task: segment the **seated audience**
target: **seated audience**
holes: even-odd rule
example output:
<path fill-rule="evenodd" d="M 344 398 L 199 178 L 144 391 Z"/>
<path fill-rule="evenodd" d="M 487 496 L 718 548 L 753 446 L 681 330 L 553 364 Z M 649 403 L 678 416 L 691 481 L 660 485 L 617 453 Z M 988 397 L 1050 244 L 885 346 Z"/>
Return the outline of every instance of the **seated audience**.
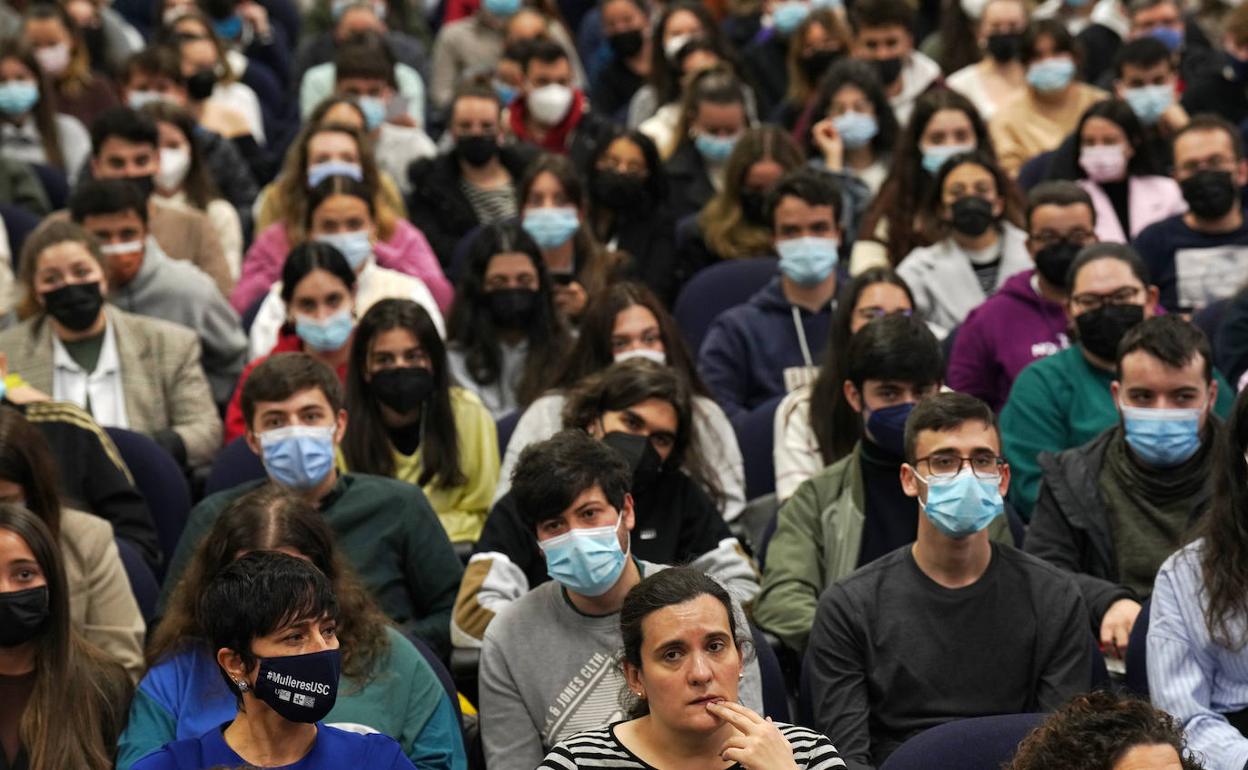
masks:
<path fill-rule="evenodd" d="M 391 624 L 347 565 L 329 526 L 314 506 L 271 483 L 240 497 L 226 509 L 197 548 L 183 577 L 173 590 L 160 623 L 155 627 L 147 650 L 150 667 L 138 687 L 118 749 L 118 770 L 129 770 L 139 759 L 171 742 L 197 738 L 231 720 L 236 710 L 235 699 L 221 676 L 204 618 L 197 615 L 197 601 L 226 567 L 247 553 L 280 551 L 307 561 L 327 578 L 339 604 L 337 636 L 342 643 L 342 683 L 339 696 L 324 718 L 329 725 L 365 726 L 397 740 L 408 758 L 421 767 L 463 770 L 467 763 L 454 708 L 422 654 Z"/>
<path fill-rule="evenodd" d="M 499 453 L 494 420 L 475 394 L 450 382 L 445 345 L 426 310 L 410 300 L 386 299 L 376 304 L 361 318 L 351 343 L 351 361 L 347 377 L 347 409 L 352 416 L 342 443 L 342 463 L 351 471 L 395 478 L 421 487 L 452 542 L 474 542 L 479 537 L 498 482 Z"/>
<path fill-rule="evenodd" d="M 629 128 L 639 128 L 661 111 L 670 111 L 670 107 L 677 103 L 684 86 L 684 75 L 691 71 L 685 66 L 687 45 L 689 52 L 705 45 L 708 53 L 718 58 L 717 52 L 723 50 L 718 27 L 710 12 L 702 4 L 688 0 L 677 0 L 666 5 L 653 23 L 649 70 L 645 83 L 636 90 L 629 102 L 625 125 Z M 665 143 L 652 136 L 661 152 Z"/>
<path fill-rule="evenodd" d="M 57 101 L 36 57 L 34 48 L 20 41 L 12 40 L 0 45 L 0 137 L 0 154 L 11 160 L 48 166 L 64 175 L 72 185 L 91 154 L 91 139 L 84 126 L 78 119 L 57 111 Z"/>
<path fill-rule="evenodd" d="M 134 763 L 134 770 L 178 770 L 259 764 L 273 766 L 302 764 L 310 770 L 336 768 L 351 764 L 381 770 L 415 770 L 395 739 L 379 733 L 362 734 L 322 724 L 337 701 L 344 651 L 337 633 L 342 611 L 329 577 L 306 559 L 275 551 L 253 551 L 222 567 L 205 585 L 196 600 L 194 618 L 237 705 L 233 719 L 198 736 L 173 741 Z"/>
<path fill-rule="evenodd" d="M 32 48 L 42 71 L 55 95 L 55 102 L 60 111 L 88 126 L 102 111 L 119 104 L 116 86 L 104 71 L 93 68 L 85 39 L 63 6 L 47 2 L 28 3 L 23 14 L 22 37 Z"/>
<path fill-rule="evenodd" d="M 538 770 L 598 767 L 610 770 L 635 767 L 640 756 L 650 768 L 688 767 L 694 760 L 718 760 L 746 767 L 822 770 L 845 766 L 827 738 L 809 729 L 770 720 L 738 702 L 739 681 L 745 671 L 750 639 L 735 611 L 728 594 L 717 582 L 693 568 L 675 567 L 648 576 L 630 590 L 620 610 L 620 634 L 624 644 L 621 664 L 629 691 L 629 720 L 566 738 L 552 748 Z"/>
<path fill-rule="evenodd" d="M 946 370 L 946 383 L 953 390 L 975 396 L 1000 413 L 1020 372 L 1034 361 L 1054 354 L 1070 346 L 1070 338 L 1065 307 L 1068 301 L 1067 272 L 1081 248 L 1096 241 L 1097 212 L 1088 193 L 1073 182 L 1050 182 L 1035 186 L 1028 197 L 1026 221 L 1028 231 L 1026 245 L 1036 267 L 1012 275 L 995 294 L 967 315 L 954 339 Z"/>
<path fill-rule="evenodd" d="M 0 744 L 0 761 L 8 768 L 81 768 L 85 770 L 112 770 L 118 735 L 124 726 L 133 688 L 122 666 L 79 635 L 72 627 L 68 578 L 57 536 L 41 518 L 18 505 L 0 503 L 0 603 L 6 621 L 0 629 L 0 671 L 4 672 L 5 704 L 4 737 Z M 21 728 L 38 724 L 39 730 Z"/>
<path fill-rule="evenodd" d="M 570 156 L 578 167 L 583 167 L 598 134 L 608 122 L 608 114 L 592 111 L 586 94 L 575 85 L 573 67 L 566 49 L 555 41 L 545 38 L 537 38 L 524 47 L 521 62 L 524 79 L 523 91 L 509 104 L 507 112 L 507 130 L 516 141 L 533 145 L 543 151 Z"/>
<path fill-rule="evenodd" d="M 525 406 L 535 400 L 571 342 L 565 326 L 556 316 L 551 279 L 536 243 L 524 230 L 510 223 L 488 226 L 473 237 L 448 321 L 448 365 L 456 383 L 474 392 L 496 419 Z"/>
<path fill-rule="evenodd" d="M 934 224 L 932 235 L 941 238 L 930 246 L 914 249 L 897 267 L 897 272 L 913 292 L 917 309 L 943 338 L 961 324 L 967 314 L 993 295 L 1011 278 L 1033 264 L 1026 246 L 1027 235 L 1022 229 L 1022 207 L 1018 192 L 998 165 L 987 155 L 977 151 L 953 156 L 943 163 L 936 175 L 929 196 L 919 217 Z"/>
<path fill-rule="evenodd" d="M 815 724 L 856 768 L 879 767 L 904 740 L 930 727 L 961 718 L 1051 710 L 1091 688 L 1093 646 L 1087 614 L 1075 580 L 1062 571 L 1007 544 L 990 542 L 986 527 L 1003 513 L 1003 496 L 1010 483 L 1010 469 L 1001 456 L 995 416 L 986 404 L 964 394 L 942 393 L 920 401 L 906 421 L 901 482 L 907 495 L 919 499 L 916 543 L 895 550 L 833 584 L 821 596 L 810 637 L 807 667 Z"/>
<path fill-rule="evenodd" d="M 907 124 L 919 98 L 939 83 L 941 76 L 939 65 L 924 54 L 914 49 L 915 12 L 912 6 L 904 0 L 868 0 L 854 5 L 849 15 L 853 31 L 852 56 L 873 65 L 876 69 L 898 122 L 903 126 Z"/>
<path fill-rule="evenodd" d="M 701 71 L 693 76 L 685 90 L 678 127 L 673 138 L 678 142 L 669 153 L 664 169 L 670 188 L 668 207 L 673 217 L 679 219 L 699 211 L 723 187 L 726 166 L 736 143 L 750 126 L 743 84 L 724 67 Z"/>
<path fill-rule="evenodd" d="M 206 467 L 220 446 L 221 424 L 201 362 L 200 344 L 195 332 L 169 322 L 128 313 L 103 303 L 110 287 L 105 259 L 95 238 L 73 223 L 54 221 L 46 223 L 23 247 L 20 276 L 26 295 L 20 314 L 26 320 L 0 333 L 0 349 L 8 354 L 8 362 L 30 385 L 60 401 L 68 401 L 86 409 L 101 426 L 125 428 L 149 435 L 183 466 Z"/>
<path fill-rule="evenodd" d="M 981 53 L 981 58 L 949 75 L 945 82 L 949 88 L 960 93 L 972 102 L 984 120 L 991 120 L 994 114 L 1027 86 L 1026 70 L 1022 62 L 1022 43 L 1028 20 L 1028 5 L 1020 0 L 986 0 L 975 23 L 974 36 Z"/>
<path fill-rule="evenodd" d="M 876 72 L 869 64 L 855 60 L 844 60 L 833 65 L 813 96 L 809 120 L 815 122 L 809 128 L 808 154 L 812 159 L 818 156 L 827 170 L 835 174 L 851 175 L 863 183 L 872 196 L 878 193 L 886 178 L 893 148 L 896 143 L 899 128 Z"/>
<path fill-rule="evenodd" d="M 664 161 L 671 157 L 681 142 L 679 133 L 690 84 L 701 74 L 712 69 L 735 73 L 739 70 L 733 57 L 716 38 L 699 36 L 688 40 L 681 45 L 672 64 L 674 85 L 678 90 L 673 93 L 670 100 L 657 108 L 653 114 L 638 125 L 637 130 L 651 138 Z M 756 110 L 754 93 L 749 86 L 742 84 L 748 118 L 754 118 Z M 647 86 L 636 92 L 644 96 Z"/>
<path fill-rule="evenodd" d="M 518 464 L 512 487 L 524 535 L 541 549 L 550 580 L 519 597 L 486 630 L 480 662 L 480 714 L 486 764 L 492 768 L 535 768 L 555 744 L 585 730 L 605 728 L 627 716 L 620 701 L 625 678 L 616 660 L 622 641 L 618 616 L 627 593 L 644 578 L 665 567 L 631 555 L 636 517 L 630 489 L 633 477 L 627 461 L 610 447 L 576 430 L 527 448 Z M 758 712 L 761 704 L 758 664 L 754 660 L 742 670 L 739 697 L 746 706 Z M 734 600 L 734 613 L 744 629 L 745 620 Z"/>

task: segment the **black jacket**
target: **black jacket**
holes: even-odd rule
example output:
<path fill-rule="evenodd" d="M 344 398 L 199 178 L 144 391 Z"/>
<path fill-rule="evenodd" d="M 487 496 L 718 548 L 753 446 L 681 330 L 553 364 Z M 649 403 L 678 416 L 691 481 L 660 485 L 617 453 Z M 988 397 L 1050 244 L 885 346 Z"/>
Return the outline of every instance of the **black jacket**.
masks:
<path fill-rule="evenodd" d="M 661 204 L 656 208 L 647 208 L 643 214 L 636 214 L 628 217 L 618 216 L 615 224 L 613 238 L 615 248 L 628 254 L 631 258 L 631 275 L 646 284 L 668 308 L 674 303 L 677 287 L 674 268 L 675 258 L 675 223 L 667 212 L 665 205 Z"/>
<path fill-rule="evenodd" d="M 692 141 L 685 139 L 678 146 L 665 165 L 669 188 L 668 209 L 673 220 L 677 221 L 689 215 L 698 213 L 714 195 L 715 191 L 704 160 Z"/>

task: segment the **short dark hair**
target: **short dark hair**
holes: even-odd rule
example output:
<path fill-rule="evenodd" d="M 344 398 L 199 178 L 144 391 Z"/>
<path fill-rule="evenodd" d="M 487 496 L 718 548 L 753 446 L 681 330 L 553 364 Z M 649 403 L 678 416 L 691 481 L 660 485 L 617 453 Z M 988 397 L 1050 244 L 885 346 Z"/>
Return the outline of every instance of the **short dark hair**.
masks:
<path fill-rule="evenodd" d="M 846 378 L 861 390 L 866 380 L 884 380 L 926 385 L 940 382 L 943 371 L 942 357 L 940 344 L 925 323 L 914 316 L 888 315 L 870 322 L 850 338 L 847 356 Z"/>
<path fill-rule="evenodd" d="M 1029 64 L 1035 60 L 1037 56 L 1036 46 L 1041 38 L 1047 37 L 1053 40 L 1053 53 L 1068 53 L 1072 55 L 1077 66 L 1082 62 L 1082 47 L 1069 31 L 1064 23 L 1052 18 L 1046 19 L 1033 19 L 1028 25 L 1023 35 L 1022 46 L 1022 60 L 1023 64 Z"/>
<path fill-rule="evenodd" d="M 768 195 L 766 202 L 766 214 L 769 222 L 774 225 L 774 213 L 783 197 L 795 197 L 813 206 L 832 206 L 834 223 L 839 227 L 842 211 L 842 192 L 838 183 L 827 174 L 811 169 L 802 167 L 790 172 L 780 179 Z"/>
<path fill-rule="evenodd" d="M 1120 382 L 1122 378 L 1122 361 L 1129 354 L 1139 351 L 1146 352 L 1170 368 L 1183 369 L 1199 354 L 1204 364 L 1203 368 L 1206 382 L 1213 381 L 1212 351 L 1208 338 L 1200 328 L 1176 315 L 1163 315 L 1148 319 L 1131 328 L 1123 337 L 1119 345 L 1116 358 L 1116 377 Z"/>
<path fill-rule="evenodd" d="M 1134 276 L 1147 288 L 1150 284 L 1150 276 L 1148 268 L 1136 251 L 1130 245 L 1114 243 L 1101 242 L 1087 245 L 1078 253 L 1068 269 L 1066 276 L 1066 286 L 1073 290 L 1078 273 L 1088 264 L 1103 259 L 1114 259 L 1127 264 Z"/>
<path fill-rule="evenodd" d="M 455 105 L 462 99 L 472 98 L 488 100 L 494 102 L 500 111 L 503 106 L 497 92 L 487 83 L 480 82 L 476 80 L 469 80 L 460 84 L 454 91 L 447 114 L 449 118 L 454 112 Z"/>
<path fill-rule="evenodd" d="M 197 606 L 196 623 L 204 632 L 211 650 L 228 649 L 238 654 L 245 667 L 250 670 L 259 660 L 250 647 L 254 640 L 296 622 L 323 617 L 337 618 L 338 606 L 329 579 L 307 560 L 274 551 L 255 551 L 241 557 L 222 569 L 205 588 Z M 241 691 L 224 669 L 220 669 L 227 686 L 241 703 Z"/>
<path fill-rule="evenodd" d="M 527 45 L 520 49 L 522 70 L 527 74 L 530 63 L 534 60 L 548 64 L 556 62 L 560 59 L 569 59 L 568 52 L 558 43 L 548 38 L 540 37 L 529 41 Z"/>
<path fill-rule="evenodd" d="M 1241 160 L 1243 156 L 1243 140 L 1238 128 L 1221 116 L 1213 113 L 1201 113 L 1191 117 L 1187 125 L 1178 131 L 1171 140 L 1172 151 L 1177 145 L 1178 140 L 1187 133 L 1197 131 L 1220 130 L 1227 134 L 1231 141 L 1236 161 Z"/>
<path fill-rule="evenodd" d="M 395 73 L 395 60 L 392 52 L 384 39 L 375 33 L 369 32 L 353 36 L 348 42 L 338 46 L 334 57 L 335 77 L 337 81 L 348 78 L 380 80 L 397 89 Z"/>
<path fill-rule="evenodd" d="M 159 134 L 156 122 L 153 118 L 137 110 L 123 106 L 117 106 L 109 109 L 99 115 L 91 125 L 92 152 L 94 157 L 98 157 L 103 145 L 108 139 L 116 137 L 130 143 L 141 144 L 149 144 L 156 148 L 159 144 Z"/>
<path fill-rule="evenodd" d="M 910 3 L 905 0 L 861 0 L 852 6 L 850 17 L 851 24 L 855 33 L 859 33 L 863 28 L 877 28 L 891 26 L 901 26 L 913 35 L 915 13 Z"/>
<path fill-rule="evenodd" d="M 546 440 L 529 445 L 520 453 L 511 480 L 511 494 L 521 519 L 533 533 L 542 522 L 559 517 L 579 495 L 595 486 L 601 488 L 608 503 L 618 510 L 622 509 L 625 495 L 629 492 L 632 480 L 631 469 L 623 456 L 604 443 L 595 439 L 580 429 L 565 429 Z"/>
<path fill-rule="evenodd" d="M 1076 182 L 1067 180 L 1044 181 L 1030 190 L 1027 200 L 1026 217 L 1027 228 L 1030 234 L 1032 223 L 1032 217 L 1036 209 L 1043 206 L 1052 205 L 1063 207 L 1082 204 L 1090 210 L 1093 226 L 1096 222 L 1096 210 L 1091 198 L 1087 191 Z"/>
<path fill-rule="evenodd" d="M 136 214 L 146 227 L 147 223 L 147 212 L 146 199 L 138 185 L 127 179 L 85 179 L 79 182 L 69 200 L 71 219 L 81 225 L 87 216 L 116 214 L 132 211 Z"/>
<path fill-rule="evenodd" d="M 1124 43 L 1115 56 L 1113 64 L 1115 77 L 1121 79 L 1123 75 L 1123 68 L 1128 65 L 1144 68 L 1148 68 L 1163 62 L 1168 64 L 1173 69 L 1170 51 L 1164 43 L 1150 34 Z"/>
<path fill-rule="evenodd" d="M 954 392 L 941 392 L 917 403 L 906 422 L 904 445 L 906 461 L 912 464 L 916 461 L 915 451 L 918 435 L 924 431 L 946 432 L 957 429 L 967 422 L 981 422 L 997 433 L 999 444 L 1000 436 L 996 415 L 988 405 L 979 399 L 966 394 Z"/>
<path fill-rule="evenodd" d="M 301 391 L 313 388 L 318 389 L 323 393 L 333 411 L 337 413 L 343 406 L 343 388 L 336 374 L 328 367 L 305 353 L 295 352 L 286 352 L 272 355 L 259 364 L 248 376 L 243 386 L 241 396 L 241 406 L 248 431 L 252 430 L 256 404 L 260 402 L 278 402 L 286 400 Z"/>
<path fill-rule="evenodd" d="M 350 291 L 354 291 L 357 283 L 357 276 L 339 250 L 330 244 L 314 241 L 304 241 L 291 250 L 282 266 L 280 296 L 284 304 L 289 305 L 299 283 L 309 274 L 316 270 L 323 270 L 340 279 Z"/>
<path fill-rule="evenodd" d="M 167 44 L 152 44 L 131 55 L 125 62 L 123 85 L 134 75 L 136 71 L 164 77 L 181 86 L 185 86 L 186 80 L 181 71 L 180 64 L 180 55 L 178 50 Z"/>

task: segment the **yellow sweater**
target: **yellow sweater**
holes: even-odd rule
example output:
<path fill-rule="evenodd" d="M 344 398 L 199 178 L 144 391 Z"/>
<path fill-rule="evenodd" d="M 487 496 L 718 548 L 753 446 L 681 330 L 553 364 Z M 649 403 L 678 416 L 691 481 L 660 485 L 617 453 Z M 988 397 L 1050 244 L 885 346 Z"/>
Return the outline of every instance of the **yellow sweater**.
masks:
<path fill-rule="evenodd" d="M 995 150 L 1002 167 L 1011 177 L 1016 177 L 1023 164 L 1032 157 L 1055 148 L 1075 129 L 1084 112 L 1090 107 L 1108 96 L 1104 91 L 1083 83 L 1076 83 L 1070 97 L 1058 105 L 1044 104 L 1038 101 L 1030 88 L 1025 89 L 996 112 L 988 126 Z"/>

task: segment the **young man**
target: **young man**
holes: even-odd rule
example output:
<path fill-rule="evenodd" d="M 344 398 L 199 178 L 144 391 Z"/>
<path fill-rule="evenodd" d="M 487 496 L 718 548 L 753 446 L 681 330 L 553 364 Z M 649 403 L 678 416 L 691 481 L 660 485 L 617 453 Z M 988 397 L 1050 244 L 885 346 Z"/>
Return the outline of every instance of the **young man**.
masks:
<path fill-rule="evenodd" d="M 850 406 L 864 417 L 864 435 L 851 454 L 804 482 L 779 512 L 776 530 L 769 544 L 762 588 L 753 613 L 758 625 L 780 637 L 792 651 L 804 651 L 822 590 L 860 567 L 915 540 L 917 529 L 914 506 L 899 483 L 905 422 L 915 405 L 939 390 L 942 364 L 939 342 L 919 319 L 903 316 L 886 316 L 870 323 L 851 338 L 844 392 Z M 998 517 L 991 526 L 993 539 L 1010 539 L 1006 518 Z"/>
<path fill-rule="evenodd" d="M 533 145 L 543 151 L 569 155 L 580 169 L 588 162 L 595 139 L 608 122 L 607 118 L 592 112 L 585 94 L 575 86 L 573 68 L 567 52 L 560 44 L 545 38 L 538 38 L 528 43 L 524 53 L 524 92 L 509 105 L 507 123 L 510 134 L 518 141 Z"/>
<path fill-rule="evenodd" d="M 955 336 L 946 375 L 950 389 L 978 397 L 1000 412 L 1019 373 L 1032 362 L 1069 347 L 1064 306 L 1067 300 L 1067 270 L 1080 249 L 1095 241 L 1096 213 L 1088 193 L 1074 182 L 1060 181 L 1039 184 L 1029 193 L 1027 210 L 1028 246 L 1037 267 L 1012 276 L 998 292 L 969 314 Z"/>
<path fill-rule="evenodd" d="M 91 127 L 93 154 L 91 162 L 91 175 L 97 179 L 127 179 L 139 185 L 144 195 L 149 197 L 153 187 L 153 177 L 160 170 L 159 136 L 156 124 L 151 118 L 127 107 L 117 107 L 102 114 Z M 213 279 L 223 295 L 228 295 L 233 282 L 220 241 L 206 215 L 198 211 L 161 205 L 148 199 L 148 230 L 169 257 L 193 264 Z"/>
<path fill-rule="evenodd" d="M 826 174 L 802 168 L 781 179 L 768 198 L 766 215 L 771 223 L 781 273 L 745 303 L 722 312 L 712 324 L 699 351 L 698 368 L 717 402 L 735 424 L 760 409 L 773 410 L 787 392 L 813 381 L 828 334 L 832 301 L 837 289 L 836 269 L 841 232 L 839 227 L 842 199 L 838 186 Z"/>
<path fill-rule="evenodd" d="M 940 84 L 941 74 L 939 65 L 924 54 L 914 49 L 914 12 L 911 5 L 903 0 L 869 0 L 854 4 L 850 17 L 853 30 L 852 56 L 875 66 L 899 125 L 906 126 L 915 102 L 926 90 Z"/>
<path fill-rule="evenodd" d="M 1174 315 L 1149 319 L 1128 332 L 1119 347 L 1116 378 L 1110 390 L 1122 421 L 1085 445 L 1041 458 L 1043 477 L 1025 550 L 1075 575 L 1105 651 L 1120 657 L 1125 653 L 1130 631 L 1163 561 L 1183 543 L 1184 532 L 1210 501 L 1214 446 L 1219 430 L 1218 421 L 1210 418 L 1218 393 L 1208 340 L 1198 328 Z"/>
<path fill-rule="evenodd" d="M 1177 99 L 1178 78 L 1169 47 L 1151 35 L 1132 40 L 1121 47 L 1114 60 L 1114 75 L 1113 88 L 1116 97 L 1126 101 L 1145 128 L 1151 143 L 1161 145 L 1159 157 L 1168 155 L 1168 141 L 1189 122 L 1190 118 Z"/>
<path fill-rule="evenodd" d="M 741 602 L 751 602 L 758 591 L 758 575 L 710 498 L 681 467 L 706 465 L 704 459 L 694 456 L 689 444 L 692 431 L 692 395 L 688 386 L 672 368 L 638 360 L 618 363 L 572 390 L 564 411 L 565 428 L 582 430 L 614 449 L 629 462 L 632 476 L 628 490 L 637 522 L 631 552 L 646 561 L 668 564 L 692 564 L 725 584 Z M 476 544 L 457 597 L 452 622 L 452 641 L 458 647 L 479 647 L 488 625 L 505 607 L 548 579 L 544 562 L 513 488 L 496 503 Z"/>
<path fill-rule="evenodd" d="M 936 725 L 966 717 L 1052 710 L 1091 686 L 1093 642 L 1089 635 L 1087 613 L 1073 577 L 1006 544 L 990 542 L 986 526 L 1001 515 L 1011 471 L 1000 456 L 1000 440 L 991 408 L 964 393 L 941 393 L 919 402 L 906 422 L 901 484 L 907 495 L 919 500 L 917 539 L 849 575 L 821 594 L 806 659 L 816 728 L 831 739 L 850 768 L 877 768 L 906 738 Z"/>
<path fill-rule="evenodd" d="M 79 184 L 69 202 L 71 218 L 98 239 L 105 258 L 110 302 L 126 311 L 178 323 L 197 332 L 201 342 L 203 367 L 217 405 L 228 403 L 245 363 L 248 342 L 237 314 L 209 277 L 192 264 L 170 259 L 148 231 L 148 208 L 138 187 L 132 182 L 120 179 L 87 180 Z"/>
<path fill-rule="evenodd" d="M 1083 445 L 1117 423 L 1120 417 L 1111 394 L 1118 345 L 1130 329 L 1155 313 L 1157 289 L 1148 283 L 1148 270 L 1130 247 L 1118 244 L 1096 244 L 1083 249 L 1070 268 L 1070 295 L 1066 311 L 1079 338 L 1076 345 L 1026 367 L 1016 380 L 1000 416 L 1005 456 L 1010 460 L 1014 478 L 1010 500 L 1022 515 L 1029 520 L 1038 494 L 1041 475 L 1038 456 L 1044 452 L 1054 453 Z M 1221 416 L 1228 414 L 1233 400 L 1219 374 L 1218 397 L 1214 409 Z"/>
<path fill-rule="evenodd" d="M 1245 221 L 1241 188 L 1248 183 L 1248 161 L 1244 158 L 1242 141 L 1239 129 L 1215 115 L 1196 115 L 1175 137 L 1173 143 L 1174 175 L 1189 206 L 1188 211 L 1152 224 L 1139 233 L 1134 244 L 1160 291 L 1160 304 L 1171 312 L 1194 312 L 1217 300 L 1229 297 L 1248 280 L 1248 225 Z"/>
<path fill-rule="evenodd" d="M 341 384 L 333 371 L 304 353 L 282 353 L 271 356 L 252 371 L 242 390 L 242 408 L 247 424 L 246 442 L 263 460 L 270 480 L 316 503 L 337 536 L 342 550 L 383 611 L 405 632 L 420 637 L 441 653 L 449 651 L 449 615 L 463 571 L 440 522 L 419 487 L 387 478 L 340 472 L 335 469 L 335 456 L 347 423 Z M 201 541 L 230 502 L 265 482 L 250 482 L 205 498 L 193 509 L 169 566 L 161 603 L 186 568 Z"/>
<path fill-rule="evenodd" d="M 527 770 L 537 766 L 553 744 L 575 733 L 625 719 L 619 697 L 625 683 L 616 659 L 621 645 L 618 614 L 626 595 L 641 579 L 663 567 L 632 556 L 632 532 L 636 523 L 633 499 L 628 491 L 634 477 L 627 463 L 615 450 L 581 430 L 568 430 L 525 449 L 514 473 L 512 491 L 526 531 L 545 555 L 545 569 L 552 578 L 512 603 L 491 623 L 485 634 L 480 666 L 480 718 L 486 763 L 493 770 Z M 747 665 L 741 689 L 742 702 L 752 709 L 761 705 L 757 661 Z"/>

